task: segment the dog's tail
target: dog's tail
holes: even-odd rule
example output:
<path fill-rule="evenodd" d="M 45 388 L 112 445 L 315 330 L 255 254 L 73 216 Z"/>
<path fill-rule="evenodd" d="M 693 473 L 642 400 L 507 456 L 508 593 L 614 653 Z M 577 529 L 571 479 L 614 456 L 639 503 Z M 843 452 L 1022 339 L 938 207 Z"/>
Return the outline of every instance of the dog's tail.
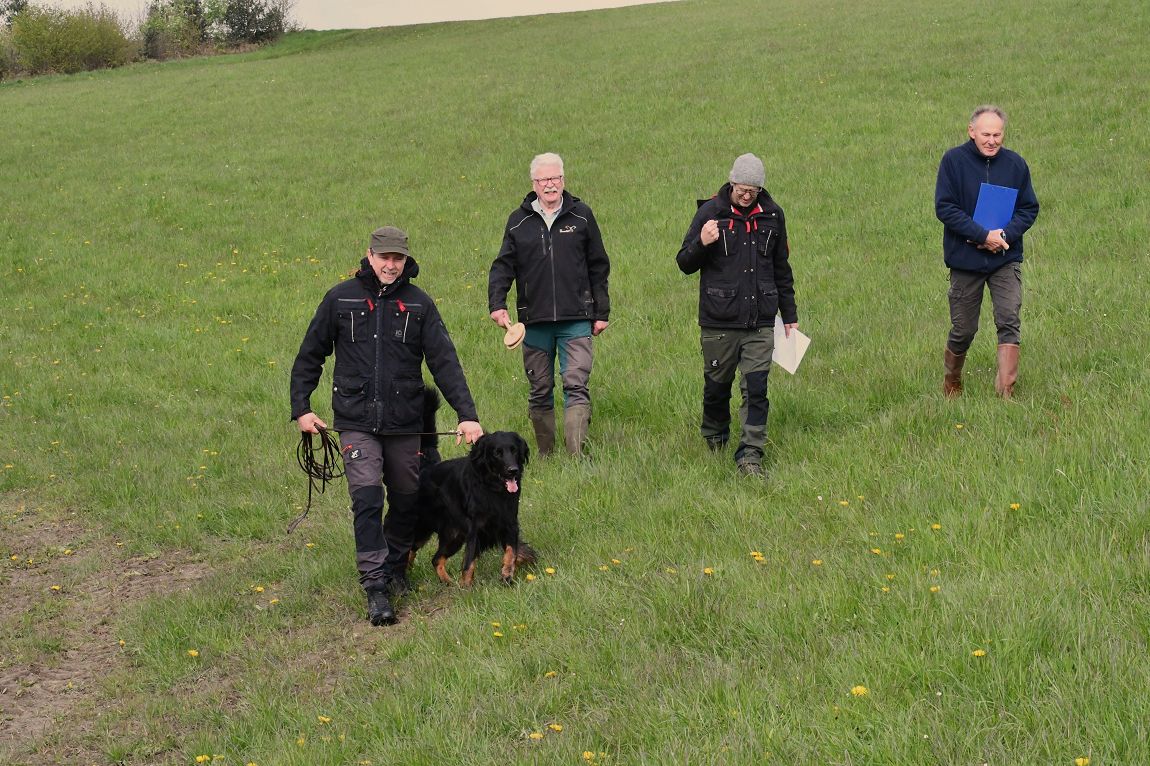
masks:
<path fill-rule="evenodd" d="M 440 405 L 440 396 L 436 388 L 431 385 L 425 385 L 423 398 L 422 433 L 420 441 L 421 468 L 437 464 L 441 461 L 438 446 L 436 415 Z"/>
<path fill-rule="evenodd" d="M 518 544 L 516 550 L 516 566 L 535 565 L 538 560 L 538 555 L 535 549 L 529 544 L 521 540 Z"/>

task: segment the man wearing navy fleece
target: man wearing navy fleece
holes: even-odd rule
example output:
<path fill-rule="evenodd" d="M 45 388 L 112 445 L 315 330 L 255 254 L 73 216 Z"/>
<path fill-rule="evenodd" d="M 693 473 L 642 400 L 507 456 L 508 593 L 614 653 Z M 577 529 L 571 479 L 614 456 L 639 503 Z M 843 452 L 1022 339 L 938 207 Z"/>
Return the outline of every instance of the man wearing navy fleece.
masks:
<path fill-rule="evenodd" d="M 976 335 L 984 286 L 989 288 L 998 338 L 996 392 L 1006 400 L 1012 396 L 1018 370 L 1022 286 L 1023 236 L 1036 219 L 1040 208 L 1032 186 L 1029 168 L 1020 155 L 1003 147 L 1006 113 L 994 105 L 983 105 L 974 110 L 968 126 L 969 142 L 946 151 L 939 166 L 935 195 L 936 216 L 944 225 L 943 245 L 945 265 L 950 268 L 949 302 L 951 325 L 944 353 L 944 395 L 951 399 L 962 394 L 962 370 L 966 353 Z M 1017 189 L 1017 197 L 1011 218 L 1003 228 L 989 230 L 972 220 L 982 183 Z"/>

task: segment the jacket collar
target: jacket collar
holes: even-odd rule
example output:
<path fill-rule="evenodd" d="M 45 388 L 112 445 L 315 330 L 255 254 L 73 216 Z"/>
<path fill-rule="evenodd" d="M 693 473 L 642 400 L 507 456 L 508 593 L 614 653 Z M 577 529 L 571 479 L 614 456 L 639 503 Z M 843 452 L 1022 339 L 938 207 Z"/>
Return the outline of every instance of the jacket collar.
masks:
<path fill-rule="evenodd" d="M 355 278 L 359 280 L 366 290 L 375 295 L 388 295 L 418 275 L 419 271 L 419 266 L 413 257 L 408 256 L 403 270 L 398 278 L 391 285 L 383 285 L 378 278 L 367 257 L 361 259 L 359 270 L 355 274 Z"/>
<path fill-rule="evenodd" d="M 569 211 L 574 204 L 579 201 L 579 198 L 573 196 L 565 189 L 562 193 L 562 202 L 556 217 Z M 535 213 L 532 203 L 539 197 L 535 191 L 531 191 L 526 195 L 520 207 L 529 214 Z"/>

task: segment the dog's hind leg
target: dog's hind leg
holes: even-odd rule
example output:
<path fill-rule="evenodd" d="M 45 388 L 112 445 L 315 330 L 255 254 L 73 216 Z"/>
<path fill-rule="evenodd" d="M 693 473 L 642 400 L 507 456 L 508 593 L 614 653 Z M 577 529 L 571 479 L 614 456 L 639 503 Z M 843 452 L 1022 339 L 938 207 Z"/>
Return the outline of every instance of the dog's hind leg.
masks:
<path fill-rule="evenodd" d="M 432 559 L 432 562 L 437 575 L 441 581 L 447 584 L 452 584 L 454 581 L 447 572 L 446 567 L 446 563 L 449 558 L 457 553 L 463 545 L 463 540 L 461 536 L 453 535 L 449 537 L 440 537 L 439 545 Z"/>

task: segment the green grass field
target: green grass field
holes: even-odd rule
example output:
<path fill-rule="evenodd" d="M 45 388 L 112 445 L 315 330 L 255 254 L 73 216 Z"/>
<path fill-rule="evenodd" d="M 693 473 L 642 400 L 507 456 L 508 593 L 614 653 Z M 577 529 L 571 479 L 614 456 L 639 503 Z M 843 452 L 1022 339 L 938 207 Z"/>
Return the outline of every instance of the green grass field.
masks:
<path fill-rule="evenodd" d="M 264 51 L 0 85 L 0 599 L 0 761 L 15 764 L 660 764 L 1148 764 L 1150 589 L 1147 266 L 1150 257 L 1146 170 L 1150 11 L 1144 2 L 854 3 L 689 1 L 612 11 L 356 32 L 299 33 Z M 389 222 L 408 229 L 422 275 L 454 335 L 486 428 L 529 432 L 522 367 L 486 314 L 486 274 L 508 214 L 527 191 L 530 156 L 549 149 L 565 155 L 568 188 L 594 207 L 613 261 L 611 327 L 597 342 L 590 462 L 533 461 L 524 488 L 521 524 L 543 561 L 509 589 L 498 584 L 496 555 L 486 556 L 472 591 L 440 586 L 424 557 L 398 627 L 373 630 L 363 618 L 343 482 L 330 488 L 293 536 L 284 532 L 307 498 L 287 402 L 289 366 L 319 297 L 355 265 L 372 229 Z M 815 340 L 799 375 L 772 374 L 770 484 L 737 480 L 731 459 L 709 455 L 697 434 L 701 392 L 695 283 L 673 261 L 698 199 L 713 194 L 743 151 L 765 158 L 769 189 L 788 214 L 801 326 Z M 992 100 L 1010 113 L 1006 144 L 1028 158 L 1043 211 L 1027 240 L 1021 376 L 1013 403 L 993 396 L 994 326 L 987 307 L 960 401 L 940 396 L 947 285 L 932 194 L 940 154 L 964 140 L 969 109 Z"/>

